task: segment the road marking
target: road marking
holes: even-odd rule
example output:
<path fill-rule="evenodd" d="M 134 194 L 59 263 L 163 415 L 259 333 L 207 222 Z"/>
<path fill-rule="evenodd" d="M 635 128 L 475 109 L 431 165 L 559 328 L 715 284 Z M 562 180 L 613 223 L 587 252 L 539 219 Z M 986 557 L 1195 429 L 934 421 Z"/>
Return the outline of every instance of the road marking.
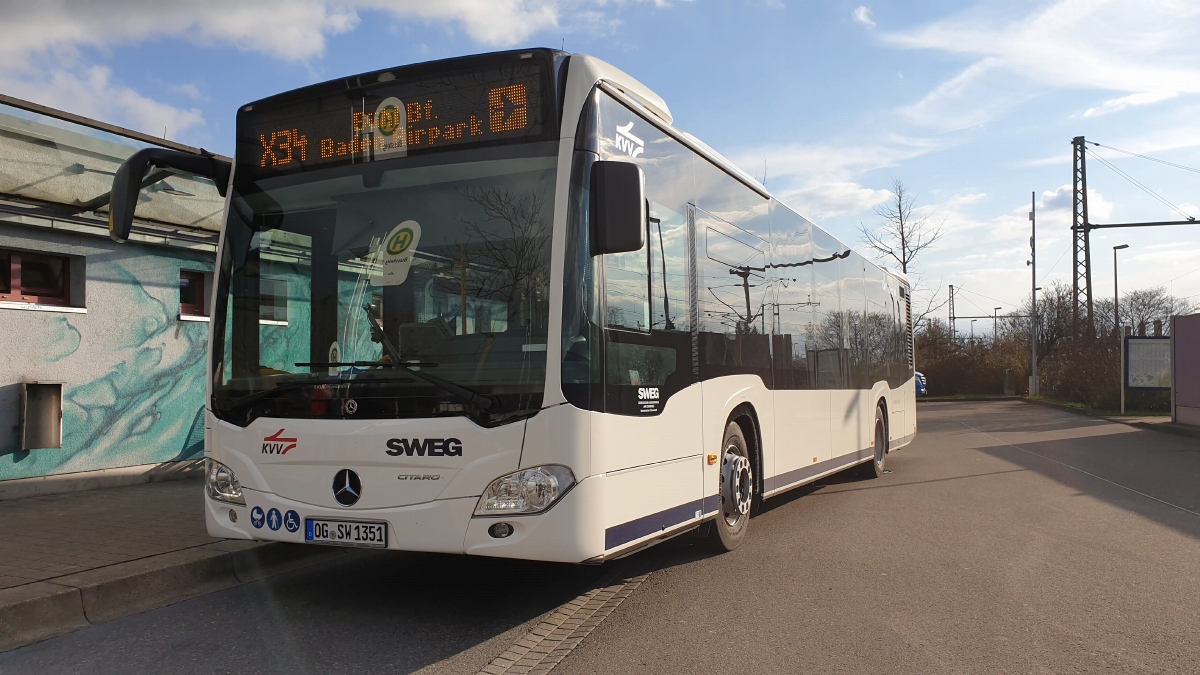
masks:
<path fill-rule="evenodd" d="M 548 673 L 580 644 L 583 640 L 657 569 L 661 556 L 643 555 L 628 559 L 629 563 L 618 563 L 616 568 L 590 589 L 552 612 L 521 638 L 481 670 L 477 675 L 532 674 Z"/>
<path fill-rule="evenodd" d="M 959 421 L 965 427 L 1003 444 L 1071 469 L 1083 474 L 1089 476 L 1170 507 L 1200 517 L 1200 513 L 1153 496 L 1121 484 L 1066 463 L 1032 451 L 999 438 L 993 435 L 975 428 L 963 422 Z"/>

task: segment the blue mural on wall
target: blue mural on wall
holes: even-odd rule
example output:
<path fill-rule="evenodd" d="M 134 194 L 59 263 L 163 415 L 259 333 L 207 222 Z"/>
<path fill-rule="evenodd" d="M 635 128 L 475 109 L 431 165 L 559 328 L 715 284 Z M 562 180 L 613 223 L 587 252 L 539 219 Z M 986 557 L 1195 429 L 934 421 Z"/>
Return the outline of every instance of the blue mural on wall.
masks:
<path fill-rule="evenodd" d="M 0 352 L 0 383 L 47 380 L 64 381 L 63 448 L 20 451 L 15 427 L 19 384 L 0 384 L 0 429 L 13 428 L 12 433 L 0 433 L 0 481 L 198 458 L 203 456 L 204 408 L 209 323 L 179 319 L 179 270 L 211 271 L 213 260 L 210 254 L 161 247 L 115 246 L 99 240 L 86 246 L 86 314 L 0 309 L 0 333 L 6 346 Z M 326 355 L 308 355 L 311 306 L 308 270 L 303 266 L 274 262 L 266 273 L 286 284 L 286 323 L 260 325 L 262 365 L 294 372 L 296 362 L 326 359 Z M 343 273 L 339 286 L 339 341 L 344 359 L 379 359 L 382 347 L 373 342 L 362 306 L 373 301 L 375 291 L 356 275 Z M 417 311 L 421 319 L 428 319 L 430 300 L 422 297 Z"/>
<path fill-rule="evenodd" d="M 213 259 L 206 254 L 172 249 L 131 246 L 88 257 L 86 269 L 87 314 L 0 309 L 0 331 L 5 337 L 5 353 L 0 358 L 0 373 L 6 382 L 64 380 L 63 448 L 21 451 L 16 433 L 0 435 L 0 480 L 4 480 L 197 458 L 202 456 L 208 323 L 179 320 L 179 269 L 210 271 Z M 16 406 L 7 405 L 20 390 L 17 384 L 0 393 L 0 424 L 16 425 Z"/>

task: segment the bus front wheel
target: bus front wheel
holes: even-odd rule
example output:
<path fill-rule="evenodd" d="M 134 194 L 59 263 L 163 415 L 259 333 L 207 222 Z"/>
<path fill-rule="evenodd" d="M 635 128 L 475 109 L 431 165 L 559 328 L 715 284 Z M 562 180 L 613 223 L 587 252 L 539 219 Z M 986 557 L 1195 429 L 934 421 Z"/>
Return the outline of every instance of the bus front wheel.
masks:
<path fill-rule="evenodd" d="M 889 443 L 887 427 L 883 406 L 877 406 L 873 430 L 874 440 L 873 446 L 874 454 L 873 461 L 865 464 L 862 470 L 864 477 L 871 479 L 882 477 L 885 472 L 885 465 Z"/>
<path fill-rule="evenodd" d="M 752 462 L 742 428 L 735 422 L 730 422 L 725 430 L 720 461 L 719 510 L 715 520 L 709 526 L 709 540 L 714 549 L 722 552 L 733 550 L 739 546 L 748 528 L 751 509 L 755 495 L 755 484 Z"/>

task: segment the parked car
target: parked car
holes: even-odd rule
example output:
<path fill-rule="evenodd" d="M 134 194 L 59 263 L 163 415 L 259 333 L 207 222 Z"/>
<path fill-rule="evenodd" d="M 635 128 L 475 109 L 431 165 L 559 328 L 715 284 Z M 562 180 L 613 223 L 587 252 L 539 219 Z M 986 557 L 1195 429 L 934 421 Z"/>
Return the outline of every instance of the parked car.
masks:
<path fill-rule="evenodd" d="M 920 372 L 915 372 L 916 386 L 916 395 L 921 396 L 927 395 L 927 385 L 925 376 Z"/>

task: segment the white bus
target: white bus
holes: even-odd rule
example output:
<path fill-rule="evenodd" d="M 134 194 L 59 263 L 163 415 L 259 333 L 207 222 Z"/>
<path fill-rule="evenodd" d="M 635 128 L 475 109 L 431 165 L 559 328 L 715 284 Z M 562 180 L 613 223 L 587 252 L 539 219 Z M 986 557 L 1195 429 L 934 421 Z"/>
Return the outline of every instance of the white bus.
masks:
<path fill-rule="evenodd" d="M 888 452 L 911 442 L 916 428 L 908 281 L 869 262 L 768 194 L 765 188 L 693 137 L 675 128 L 664 100 L 622 71 L 590 56 L 538 49 L 459 58 L 372 72 L 291 91 L 241 107 L 233 166 L 216 159 L 149 149 L 129 159 L 114 182 L 110 227 L 115 240 L 125 240 L 146 171 L 187 171 L 212 177 L 228 196 L 213 293 L 205 446 L 207 531 L 217 537 L 595 563 L 701 527 L 719 551 L 740 545 L 758 501 L 858 464 L 868 476 L 881 476 Z"/>

